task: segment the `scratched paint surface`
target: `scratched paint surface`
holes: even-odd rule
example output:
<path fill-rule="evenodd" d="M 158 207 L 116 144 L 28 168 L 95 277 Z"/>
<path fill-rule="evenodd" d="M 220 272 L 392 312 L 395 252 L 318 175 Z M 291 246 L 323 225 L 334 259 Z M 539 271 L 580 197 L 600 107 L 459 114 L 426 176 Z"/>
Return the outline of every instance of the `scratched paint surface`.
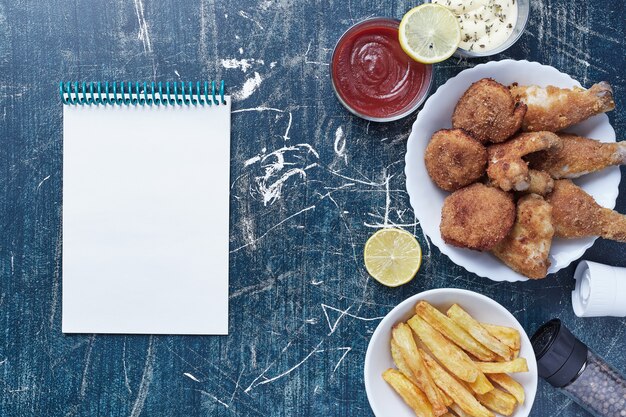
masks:
<path fill-rule="evenodd" d="M 0 1 L 0 206 L 1 210 L 0 257 L 0 416 L 333 416 L 371 416 L 362 381 L 362 366 L 368 341 L 380 318 L 404 298 L 426 289 L 451 286 L 471 289 L 488 295 L 509 308 L 530 333 L 546 320 L 558 316 L 583 340 L 622 371 L 626 371 L 626 320 L 613 318 L 577 319 L 570 310 L 573 266 L 538 283 L 496 283 L 475 276 L 454 265 L 425 239 L 409 204 L 403 171 L 405 144 L 414 116 L 393 124 L 371 124 L 347 114 L 332 95 L 327 69 L 334 42 L 347 27 L 365 17 L 380 15 L 400 17 L 415 1 L 333 1 L 245 0 L 216 2 L 195 0 L 43 1 Z M 197 80 L 225 78 L 234 97 L 231 174 L 230 336 L 221 337 L 61 335 L 61 286 L 62 122 L 57 90 L 58 80 Z M 609 116 L 621 139 L 626 131 L 626 81 L 624 77 L 625 9 L 620 1 L 533 0 L 529 26 L 517 46 L 497 58 L 531 59 L 554 66 L 586 84 L 606 79 L 616 87 L 618 110 Z M 375 229 L 394 224 L 413 232 L 424 247 L 425 257 L 418 279 L 399 289 L 385 289 L 369 278 L 360 259 L 364 242 Z M 534 416 L 584 416 L 583 410 L 542 382 L 534 408 Z M 599 240 L 584 258 L 626 267 L 625 246 Z M 436 85 L 480 61 L 462 62 L 453 59 L 436 67 Z M 617 208 L 626 212 L 626 188 L 622 184 Z"/>

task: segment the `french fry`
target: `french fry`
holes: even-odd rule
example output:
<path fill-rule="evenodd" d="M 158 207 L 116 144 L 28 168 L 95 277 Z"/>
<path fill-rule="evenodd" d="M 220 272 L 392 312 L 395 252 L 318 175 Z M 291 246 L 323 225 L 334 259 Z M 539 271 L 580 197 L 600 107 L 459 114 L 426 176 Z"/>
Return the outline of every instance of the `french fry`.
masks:
<path fill-rule="evenodd" d="M 488 332 L 510 348 L 514 351 L 519 351 L 521 346 L 521 340 L 520 333 L 515 329 L 509 327 L 496 325 L 485 323 L 480 323 Z M 476 357 L 481 360 L 483 359 Z"/>
<path fill-rule="evenodd" d="M 482 405 L 462 383 L 458 381 L 451 375 L 427 353 L 422 350 L 420 352 L 423 358 L 428 371 L 437 385 L 453 399 L 456 404 L 465 412 L 474 417 L 494 417 L 494 414 Z"/>
<path fill-rule="evenodd" d="M 474 362 L 482 372 L 486 374 L 507 373 L 528 372 L 528 368 L 526 359 L 521 357 L 507 362 Z"/>
<path fill-rule="evenodd" d="M 409 325 L 424 344 L 433 354 L 449 371 L 462 380 L 468 382 L 474 382 L 478 376 L 478 370 L 469 357 L 464 351 L 454 344 L 449 341 L 420 317 L 416 315 L 408 321 Z"/>
<path fill-rule="evenodd" d="M 461 327 L 463 328 L 479 342 L 492 351 L 506 360 L 510 360 L 513 359 L 513 351 L 506 345 L 493 336 L 477 321 L 461 308 L 458 304 L 454 304 L 447 312 L 447 316 L 457 323 Z"/>
<path fill-rule="evenodd" d="M 417 314 L 437 330 L 460 347 L 474 356 L 481 361 L 492 361 L 497 359 L 496 355 L 477 341 L 468 333 L 447 316 L 425 301 L 420 301 L 415 308 Z"/>
<path fill-rule="evenodd" d="M 514 412 L 516 405 L 516 399 L 510 394 L 496 388 L 493 390 L 485 394 L 477 395 L 477 399 L 488 408 L 502 415 L 509 416 Z"/>
<path fill-rule="evenodd" d="M 400 349 L 395 341 L 391 338 L 391 350 L 392 358 L 398 369 L 412 382 L 417 385 L 417 382 L 410 369 L 403 357 Z M 447 407 L 451 405 L 453 401 L 447 394 L 437 387 L 435 386 L 444 403 Z"/>
<path fill-rule="evenodd" d="M 472 391 L 478 394 L 484 394 L 494 389 L 494 387 L 487 378 L 483 372 L 479 372 L 477 379 L 473 382 L 468 384 Z"/>
<path fill-rule="evenodd" d="M 382 375 L 384 380 L 402 397 L 406 404 L 410 406 L 418 417 L 435 417 L 431 405 L 423 392 L 408 379 L 404 374 L 397 370 L 393 369 L 388 369 Z"/>
<path fill-rule="evenodd" d="M 519 357 L 520 352 L 519 348 L 518 350 L 513 350 L 513 357 L 514 359 Z"/>
<path fill-rule="evenodd" d="M 450 407 L 453 403 L 454 402 L 451 397 L 438 387 L 437 388 L 437 389 L 440 395 L 441 396 L 446 407 Z"/>
<path fill-rule="evenodd" d="M 472 417 L 461 408 L 458 404 L 454 403 L 448 407 L 459 417 Z"/>
<path fill-rule="evenodd" d="M 403 357 L 416 380 L 418 386 L 425 394 L 432 406 L 435 415 L 439 416 L 447 412 L 447 408 L 444 403 L 435 384 L 432 379 L 425 366 L 422 358 L 417 348 L 411 329 L 404 323 L 398 323 L 392 330 L 392 337 L 399 347 Z"/>
<path fill-rule="evenodd" d="M 494 382 L 514 396 L 519 404 L 523 404 L 525 397 L 525 393 L 522 385 L 516 381 L 511 377 L 507 374 L 503 373 L 498 373 L 494 374 L 489 374 L 488 378 Z"/>
<path fill-rule="evenodd" d="M 415 384 L 417 384 L 417 382 L 404 358 L 403 359 L 402 353 L 399 347 L 393 338 L 391 340 L 391 352 L 392 358 L 395 364 L 399 371 L 405 375 L 409 380 Z"/>

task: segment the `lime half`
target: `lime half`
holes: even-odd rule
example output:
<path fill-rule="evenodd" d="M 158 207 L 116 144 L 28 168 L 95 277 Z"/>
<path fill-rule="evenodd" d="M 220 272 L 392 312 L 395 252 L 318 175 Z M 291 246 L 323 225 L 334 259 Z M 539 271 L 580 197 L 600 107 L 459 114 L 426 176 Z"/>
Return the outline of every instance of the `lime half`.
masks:
<path fill-rule="evenodd" d="M 432 64 L 441 62 L 453 55 L 461 42 L 461 29 L 457 18 L 451 10 L 439 4 L 427 3 L 409 10 L 404 16 L 399 27 L 399 41 L 402 48 L 410 57 L 419 62 L 426 64 Z"/>
<path fill-rule="evenodd" d="M 364 253 L 364 261 L 367 270 L 372 277 L 384 285 L 391 287 L 396 287 L 411 281 L 419 269 L 421 264 L 422 254 L 421 248 L 418 242 L 413 235 L 403 230 L 394 228 L 386 228 L 378 231 L 369 238 L 365 246 Z"/>

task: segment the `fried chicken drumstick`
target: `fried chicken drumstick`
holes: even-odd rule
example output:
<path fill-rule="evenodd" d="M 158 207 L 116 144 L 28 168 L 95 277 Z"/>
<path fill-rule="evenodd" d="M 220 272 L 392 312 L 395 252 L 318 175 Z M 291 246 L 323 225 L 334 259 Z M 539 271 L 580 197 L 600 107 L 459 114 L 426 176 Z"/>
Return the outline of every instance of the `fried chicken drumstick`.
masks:
<path fill-rule="evenodd" d="M 548 201 L 553 207 L 552 218 L 556 236 L 566 238 L 576 238 L 592 236 L 599 236 L 604 238 L 621 242 L 626 242 L 626 216 L 609 209 L 602 207 L 589 195 L 570 180 L 559 180 L 555 182 L 554 190 L 548 197 Z"/>
<path fill-rule="evenodd" d="M 601 170 L 609 166 L 626 164 L 626 142 L 606 143 L 591 139 L 570 134 L 558 134 L 561 140 L 562 147 L 552 149 L 532 154 L 526 157 L 531 168 L 548 172 L 554 179 L 571 178 L 576 178 L 589 173 Z"/>
<path fill-rule="evenodd" d="M 552 221 L 552 206 L 541 197 L 535 194 L 529 194 L 518 200 L 516 220 L 510 234 L 502 241 L 495 246 L 492 253 L 512 269 L 532 279 L 540 279 L 546 276 L 550 263 L 548 258 L 554 232 Z"/>
<path fill-rule="evenodd" d="M 560 146 L 560 139 L 556 134 L 549 132 L 533 132 L 529 133 L 523 133 L 504 143 L 493 145 L 488 147 L 488 167 L 487 171 L 489 178 L 493 184 L 505 191 L 515 190 L 516 191 L 523 191 L 528 190 L 531 184 L 531 180 L 528 167 L 528 163 L 521 158 L 527 154 Z"/>
<path fill-rule="evenodd" d="M 606 82 L 600 82 L 587 89 L 580 88 L 566 89 L 551 86 L 545 87 L 533 86 L 522 86 L 514 84 L 510 87 L 511 94 L 519 102 L 526 104 L 527 108 L 522 125 L 522 131 L 547 131 L 556 132 L 578 123 L 594 115 L 613 110 L 615 106 L 612 87 Z"/>

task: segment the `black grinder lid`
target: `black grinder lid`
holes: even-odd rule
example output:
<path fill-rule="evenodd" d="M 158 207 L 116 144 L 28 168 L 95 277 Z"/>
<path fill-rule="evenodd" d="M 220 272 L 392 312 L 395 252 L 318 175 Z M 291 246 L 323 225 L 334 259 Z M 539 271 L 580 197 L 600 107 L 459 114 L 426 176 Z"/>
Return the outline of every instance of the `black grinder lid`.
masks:
<path fill-rule="evenodd" d="M 553 319 L 541 326 L 532 337 L 531 341 L 537 360 L 538 370 L 539 376 L 543 378 L 552 385 L 559 388 L 567 385 L 575 379 L 585 364 L 587 359 L 587 346 L 581 342 L 563 325 L 559 319 Z"/>

